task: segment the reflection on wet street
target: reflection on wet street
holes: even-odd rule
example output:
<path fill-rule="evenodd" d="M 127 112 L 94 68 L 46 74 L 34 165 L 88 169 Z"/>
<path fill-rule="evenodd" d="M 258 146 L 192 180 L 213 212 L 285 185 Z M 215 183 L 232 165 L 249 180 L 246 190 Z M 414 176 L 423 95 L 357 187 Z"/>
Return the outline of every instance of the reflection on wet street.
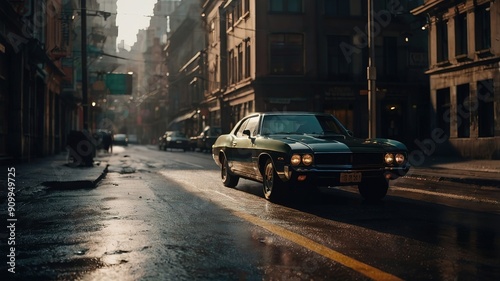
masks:
<path fill-rule="evenodd" d="M 305 198 L 299 192 L 282 204 L 271 203 L 262 197 L 260 184 L 242 179 L 237 188 L 225 188 L 220 182 L 220 172 L 212 163 L 209 155 L 192 152 L 160 152 L 139 147 L 129 147 L 111 157 L 109 173 L 96 188 L 47 188 L 45 192 L 29 197 L 22 197 L 23 202 L 19 215 L 17 270 L 19 280 L 277 280 L 497 280 L 500 275 L 499 265 L 500 226 L 491 222 L 498 221 L 498 213 L 478 211 L 473 202 L 459 204 L 451 199 L 407 196 L 400 191 L 391 191 L 386 199 L 379 203 L 365 203 L 354 191 L 346 189 L 324 189 L 318 195 Z"/>

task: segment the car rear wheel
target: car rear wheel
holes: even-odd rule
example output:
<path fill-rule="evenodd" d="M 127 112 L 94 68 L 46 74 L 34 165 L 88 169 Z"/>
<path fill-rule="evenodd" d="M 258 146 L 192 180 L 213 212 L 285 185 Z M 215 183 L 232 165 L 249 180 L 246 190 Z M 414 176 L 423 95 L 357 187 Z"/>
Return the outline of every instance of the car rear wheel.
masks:
<path fill-rule="evenodd" d="M 223 156 L 221 160 L 221 178 L 224 186 L 233 188 L 234 187 L 238 184 L 239 178 L 238 176 L 232 175 L 230 171 L 229 172 L 229 167 L 227 159 Z"/>
<path fill-rule="evenodd" d="M 265 164 L 263 178 L 263 192 L 266 199 L 270 201 L 275 202 L 279 201 L 283 196 L 283 182 L 279 178 L 274 167 L 274 165 L 271 159 L 268 159 Z"/>
<path fill-rule="evenodd" d="M 378 201 L 384 198 L 387 193 L 389 185 L 388 181 L 384 178 L 379 179 L 363 182 L 358 185 L 358 189 L 360 194 L 365 200 L 372 201 Z"/>

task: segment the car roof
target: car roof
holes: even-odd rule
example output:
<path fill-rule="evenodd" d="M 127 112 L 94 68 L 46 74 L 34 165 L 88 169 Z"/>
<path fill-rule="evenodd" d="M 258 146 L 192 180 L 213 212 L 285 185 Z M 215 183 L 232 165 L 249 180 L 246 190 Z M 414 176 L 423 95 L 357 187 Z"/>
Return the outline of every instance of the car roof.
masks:
<path fill-rule="evenodd" d="M 279 116 L 294 115 L 332 115 L 328 113 L 318 112 L 298 111 L 270 111 L 268 112 L 257 112 L 249 114 L 247 117 L 259 115 L 277 115 Z"/>

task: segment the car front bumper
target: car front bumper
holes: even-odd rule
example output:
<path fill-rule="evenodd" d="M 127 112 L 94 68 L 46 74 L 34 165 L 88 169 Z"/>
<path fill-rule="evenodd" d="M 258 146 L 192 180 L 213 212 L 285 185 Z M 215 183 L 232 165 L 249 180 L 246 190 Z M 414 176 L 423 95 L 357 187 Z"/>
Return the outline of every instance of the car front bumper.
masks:
<path fill-rule="evenodd" d="M 385 178 L 387 180 L 392 180 L 405 175 L 409 170 L 410 166 L 408 165 L 397 167 L 382 167 L 362 169 L 351 168 L 329 169 L 307 168 L 297 168 L 285 165 L 283 171 L 278 171 L 278 176 L 285 182 L 292 184 L 309 184 L 319 186 L 328 186 L 355 185 L 373 179 Z"/>
<path fill-rule="evenodd" d="M 185 149 L 189 148 L 189 142 L 185 141 L 170 141 L 165 145 L 169 148 L 172 148 Z"/>

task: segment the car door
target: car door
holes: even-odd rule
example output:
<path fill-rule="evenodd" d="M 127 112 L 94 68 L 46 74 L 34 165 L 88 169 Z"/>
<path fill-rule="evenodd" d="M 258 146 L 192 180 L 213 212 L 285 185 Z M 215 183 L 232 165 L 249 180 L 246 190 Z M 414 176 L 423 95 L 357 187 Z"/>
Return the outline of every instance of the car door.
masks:
<path fill-rule="evenodd" d="M 232 144 L 234 164 L 235 169 L 241 174 L 248 177 L 255 178 L 255 172 L 253 168 L 253 158 L 255 154 L 254 141 L 253 137 L 256 135 L 259 121 L 259 116 L 255 116 L 249 118 L 238 130 L 235 134 Z M 245 132 L 250 132 L 250 135 L 243 133 Z"/>

